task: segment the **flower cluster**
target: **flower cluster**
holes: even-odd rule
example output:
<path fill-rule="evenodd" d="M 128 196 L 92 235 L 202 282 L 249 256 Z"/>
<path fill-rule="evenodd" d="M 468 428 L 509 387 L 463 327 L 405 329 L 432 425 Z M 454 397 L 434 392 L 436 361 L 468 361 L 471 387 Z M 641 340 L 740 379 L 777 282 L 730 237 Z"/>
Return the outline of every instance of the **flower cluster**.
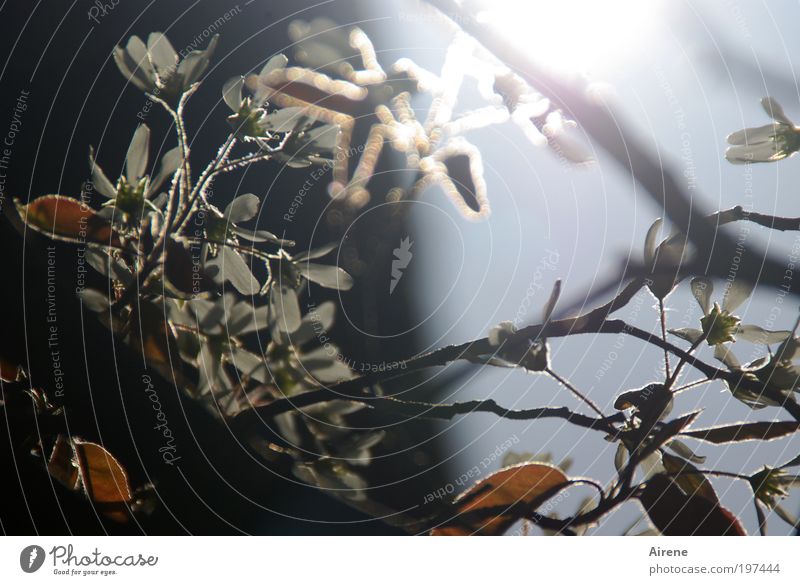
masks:
<path fill-rule="evenodd" d="M 124 47 L 117 47 L 114 52 L 114 59 L 121 72 L 133 84 L 140 89 L 168 101 L 174 101 L 198 81 L 206 71 L 218 43 L 219 36 L 215 35 L 205 50 L 194 50 L 181 59 L 166 36 L 159 32 L 149 34 L 146 45 L 139 36 L 132 36 Z"/>
<path fill-rule="evenodd" d="M 700 320 L 701 329 L 685 328 L 669 330 L 671 333 L 694 344 L 704 340 L 709 346 L 720 346 L 727 343 L 735 342 L 737 337 L 755 343 L 769 345 L 784 341 L 791 333 L 787 331 L 770 331 L 755 325 L 743 325 L 739 316 L 732 314 L 751 296 L 753 289 L 752 285 L 736 280 L 728 284 L 721 303 L 711 301 L 714 288 L 713 281 L 706 277 L 696 277 L 691 280 L 691 291 L 703 311 L 703 316 Z"/>
<path fill-rule="evenodd" d="M 154 197 L 167 179 L 173 176 L 180 166 L 182 161 L 180 147 L 175 147 L 162 155 L 158 173 L 152 178 L 146 174 L 149 154 L 150 130 L 145 124 L 141 124 L 135 132 L 128 149 L 125 162 L 125 170 L 114 185 L 95 160 L 94 150 L 90 149 L 89 158 L 93 183 L 98 193 L 109 200 L 103 205 L 110 211 L 118 211 L 125 222 L 140 219 L 143 213 L 150 210 L 160 213 L 161 209 L 166 201 L 166 194 Z"/>

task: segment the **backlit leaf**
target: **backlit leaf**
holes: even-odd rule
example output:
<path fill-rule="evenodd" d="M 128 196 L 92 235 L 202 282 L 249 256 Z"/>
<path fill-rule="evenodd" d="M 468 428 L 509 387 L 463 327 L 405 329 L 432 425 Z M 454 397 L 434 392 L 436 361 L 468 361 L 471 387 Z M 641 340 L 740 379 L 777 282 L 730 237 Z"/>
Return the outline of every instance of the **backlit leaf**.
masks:
<path fill-rule="evenodd" d="M 662 453 L 662 464 L 667 472 L 673 475 L 673 479 L 686 494 L 693 495 L 697 494 L 704 497 L 710 501 L 719 504 L 719 500 L 715 491 L 709 480 L 695 467 L 689 462 L 685 460 L 667 453 Z"/>
<path fill-rule="evenodd" d="M 74 439 L 73 444 L 79 465 L 79 469 L 81 480 L 88 497 L 100 507 L 101 511 L 109 517 L 118 521 L 126 521 L 128 517 L 128 509 L 126 505 L 133 497 L 131 488 L 127 473 L 123 467 L 114 456 L 101 446 L 94 443 L 81 441 Z"/>
<path fill-rule="evenodd" d="M 650 478 L 638 496 L 652 523 L 666 536 L 745 536 L 746 532 L 736 517 L 729 511 L 718 504 L 696 493 L 691 495 L 684 493 L 678 485 L 663 475 L 657 475 Z"/>
<path fill-rule="evenodd" d="M 530 463 L 510 467 L 499 471 L 478 482 L 456 499 L 454 503 L 454 516 L 443 525 L 432 530 L 432 535 L 498 535 L 503 533 L 516 521 L 520 518 L 519 507 L 527 507 L 531 513 L 544 502 L 539 500 L 548 493 L 554 495 L 553 490 L 567 483 L 568 479 L 557 467 L 540 463 Z"/>
<path fill-rule="evenodd" d="M 97 215 L 93 209 L 73 198 L 60 195 L 46 195 L 36 199 L 27 205 L 17 202 L 17 207 L 21 217 L 30 227 L 50 237 L 72 241 L 85 241 L 105 245 L 119 247 L 120 243 L 117 235 L 113 230 L 110 223 Z"/>
<path fill-rule="evenodd" d="M 797 432 L 800 428 L 800 422 L 793 421 L 781 422 L 768 422 L 744 423 L 683 432 L 682 435 L 717 444 L 755 440 L 770 440 L 782 437 Z"/>

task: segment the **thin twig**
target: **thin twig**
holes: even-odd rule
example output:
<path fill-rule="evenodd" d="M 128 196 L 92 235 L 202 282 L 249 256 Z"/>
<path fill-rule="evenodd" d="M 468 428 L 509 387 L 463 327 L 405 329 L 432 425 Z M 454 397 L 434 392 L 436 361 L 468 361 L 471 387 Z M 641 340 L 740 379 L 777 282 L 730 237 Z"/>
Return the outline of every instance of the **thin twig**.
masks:
<path fill-rule="evenodd" d="M 660 322 L 662 339 L 666 345 L 667 340 L 666 321 L 666 313 L 663 298 L 659 298 L 658 302 L 660 318 Z M 669 381 L 672 377 L 670 371 L 669 351 L 665 347 L 663 351 L 665 364 L 665 374 L 667 382 L 667 388 L 671 385 Z"/>
<path fill-rule="evenodd" d="M 702 379 L 696 380 L 674 389 L 672 394 L 677 394 L 684 391 L 696 386 L 707 383 L 714 380 L 707 378 Z"/>
<path fill-rule="evenodd" d="M 605 416 L 601 409 L 587 396 L 582 393 L 568 381 L 560 376 L 548 366 L 544 371 L 549 375 L 574 394 L 578 399 L 582 401 L 598 414 L 601 418 Z"/>
<path fill-rule="evenodd" d="M 669 390 L 675 382 L 676 382 L 682 368 L 687 362 L 687 360 L 681 357 L 672 376 L 668 378 L 665 386 Z M 694 341 L 687 352 L 687 354 L 692 355 L 703 341 L 707 338 L 705 333 L 703 333 L 700 338 Z"/>

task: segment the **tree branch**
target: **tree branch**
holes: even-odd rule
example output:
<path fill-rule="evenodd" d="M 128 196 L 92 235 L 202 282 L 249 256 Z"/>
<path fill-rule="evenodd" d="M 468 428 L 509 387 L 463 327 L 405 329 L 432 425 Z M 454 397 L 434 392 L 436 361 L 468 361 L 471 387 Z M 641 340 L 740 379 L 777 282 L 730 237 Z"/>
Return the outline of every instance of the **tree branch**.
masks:
<path fill-rule="evenodd" d="M 724 380 L 732 387 L 748 388 L 760 393 L 784 407 L 796 420 L 800 420 L 800 405 L 790 396 L 785 396 L 767 386 L 746 378 L 742 374 L 717 368 L 706 363 L 690 353 L 651 333 L 630 325 L 621 320 L 607 318 L 609 314 L 625 306 L 635 295 L 644 283 L 644 279 L 636 279 L 628 284 L 619 295 L 607 303 L 581 316 L 548 322 L 523 328 L 512 334 L 509 340 L 533 340 L 591 333 L 601 334 L 626 334 L 668 351 L 699 371 L 708 378 Z M 386 399 L 370 391 L 371 386 L 395 378 L 398 374 L 396 369 L 368 374 L 327 387 L 316 389 L 296 396 L 279 399 L 267 405 L 244 411 L 237 417 L 237 425 L 262 424 L 264 419 L 301 408 L 338 399 L 353 400 L 371 405 Z M 478 355 L 494 355 L 498 349 L 489 343 L 488 337 L 445 347 L 404 361 L 403 375 L 426 368 L 445 366 L 454 361 Z M 476 411 L 502 413 L 505 418 L 515 418 L 514 412 L 496 405 L 493 400 L 452 405 L 425 405 L 445 409 L 433 412 L 456 415 Z M 527 419 L 547 416 L 562 416 L 568 413 L 558 409 L 544 410 L 539 416 L 525 415 Z M 604 419 L 576 418 L 583 416 L 571 413 L 572 421 L 581 420 L 597 421 Z M 593 423 L 589 428 L 596 428 L 597 423 Z M 476 410 L 476 404 L 484 404 Z"/>

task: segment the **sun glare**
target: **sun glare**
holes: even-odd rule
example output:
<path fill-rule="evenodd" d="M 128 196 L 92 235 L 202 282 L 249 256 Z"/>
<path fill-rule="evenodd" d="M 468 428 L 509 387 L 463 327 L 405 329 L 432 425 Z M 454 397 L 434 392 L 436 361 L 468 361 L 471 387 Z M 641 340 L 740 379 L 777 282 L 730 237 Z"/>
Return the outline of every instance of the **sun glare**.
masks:
<path fill-rule="evenodd" d="M 478 14 L 478 20 L 491 23 L 512 35 L 544 64 L 565 73 L 589 73 L 615 66 L 636 54 L 637 48 L 652 29 L 660 3 L 637 0 L 565 0 L 543 1 L 491 0 L 485 9 Z"/>

